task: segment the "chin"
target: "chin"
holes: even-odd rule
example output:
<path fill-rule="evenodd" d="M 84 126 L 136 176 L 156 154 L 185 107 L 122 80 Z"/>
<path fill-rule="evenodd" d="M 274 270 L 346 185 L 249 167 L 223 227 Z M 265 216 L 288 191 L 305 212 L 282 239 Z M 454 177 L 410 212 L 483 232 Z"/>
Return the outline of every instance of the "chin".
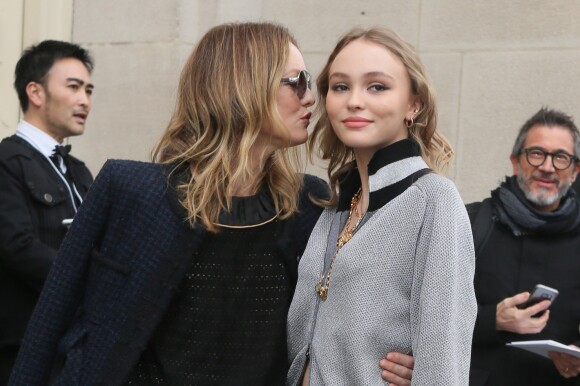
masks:
<path fill-rule="evenodd" d="M 308 137 L 308 133 L 307 132 L 303 135 L 299 136 L 293 136 L 290 140 L 290 146 L 297 146 L 303 144 L 307 141 Z"/>
<path fill-rule="evenodd" d="M 525 192 L 526 198 L 530 201 L 536 205 L 544 207 L 553 205 L 556 201 L 560 198 L 557 192 L 550 192 L 539 190 L 541 191 L 534 191 L 530 190 L 529 192 Z"/>
<path fill-rule="evenodd" d="M 69 128 L 67 135 L 68 136 L 76 136 L 81 135 L 83 134 L 85 129 L 84 125 L 80 126 L 78 126 Z"/>

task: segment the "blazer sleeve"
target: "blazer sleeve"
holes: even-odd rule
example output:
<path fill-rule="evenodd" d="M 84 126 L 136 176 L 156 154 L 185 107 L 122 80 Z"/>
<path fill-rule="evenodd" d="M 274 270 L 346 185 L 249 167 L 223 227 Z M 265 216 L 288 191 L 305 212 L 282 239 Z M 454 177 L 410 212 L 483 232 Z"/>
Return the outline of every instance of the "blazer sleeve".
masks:
<path fill-rule="evenodd" d="M 425 193 L 426 198 L 424 217 L 418 240 L 415 257 L 415 267 L 411 295 L 411 331 L 413 355 L 415 359 L 413 378 L 413 385 L 467 385 L 469 377 L 471 342 L 477 307 L 473 284 L 475 261 L 471 230 L 467 213 L 455 187 L 449 182 L 428 187 L 431 191 Z"/>
<path fill-rule="evenodd" d="M 97 246 L 106 227 L 112 202 L 111 186 L 115 164 L 108 160 L 91 187 L 59 251 L 29 323 L 8 385 L 35 385 L 48 384 L 48 378 L 53 366 L 53 362 L 59 342 L 75 314 L 84 290 L 85 278 L 92 250 Z"/>
<path fill-rule="evenodd" d="M 0 164 L 0 250 L 1 263 L 12 275 L 40 292 L 45 279 L 56 256 L 57 250 L 42 242 L 39 237 L 31 216 L 28 199 L 29 195 L 22 180 L 12 166 L 2 160 Z"/>

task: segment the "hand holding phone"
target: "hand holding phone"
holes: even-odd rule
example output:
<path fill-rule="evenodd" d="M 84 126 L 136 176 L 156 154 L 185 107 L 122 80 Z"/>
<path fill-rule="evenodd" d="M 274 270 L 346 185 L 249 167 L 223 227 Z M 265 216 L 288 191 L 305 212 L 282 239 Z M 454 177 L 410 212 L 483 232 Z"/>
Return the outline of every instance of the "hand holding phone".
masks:
<path fill-rule="evenodd" d="M 522 292 L 510 297 L 508 297 L 497 303 L 496 310 L 496 331 L 505 331 L 520 334 L 536 334 L 541 332 L 547 324 L 549 317 L 548 313 L 544 312 L 551 304 L 541 304 L 542 300 L 553 300 L 556 290 L 552 289 L 546 290 L 551 297 L 550 299 L 540 293 L 546 291 L 543 287 L 550 288 L 545 286 L 536 286 L 532 292 Z M 520 309 L 528 307 L 527 311 Z M 536 304 L 539 300 L 540 304 Z"/>
<path fill-rule="evenodd" d="M 521 309 L 525 309 L 540 302 L 544 300 L 548 300 L 553 303 L 559 293 L 556 289 L 539 284 L 535 286 L 535 287 L 531 293 L 527 301 L 521 304 L 517 305 L 517 308 Z M 542 313 L 534 315 L 534 317 L 542 315 Z"/>

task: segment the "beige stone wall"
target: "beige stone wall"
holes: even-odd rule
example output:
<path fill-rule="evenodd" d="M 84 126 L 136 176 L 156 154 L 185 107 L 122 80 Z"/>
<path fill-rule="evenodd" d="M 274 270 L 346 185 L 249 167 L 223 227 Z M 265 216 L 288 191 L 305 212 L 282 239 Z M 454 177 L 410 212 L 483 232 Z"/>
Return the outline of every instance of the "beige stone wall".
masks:
<path fill-rule="evenodd" d="M 8 135 L 13 131 L 15 122 L 17 122 L 19 110 L 18 100 L 15 92 L 12 86 L 14 66 L 21 52 L 23 27 L 22 25 L 23 13 L 23 1 L 2 1 L 0 4 L 0 137 L 4 137 Z"/>
<path fill-rule="evenodd" d="M 175 90 L 181 66 L 198 38 L 210 27 L 223 22 L 241 20 L 272 20 L 288 26 L 298 39 L 308 67 L 316 75 L 339 36 L 353 26 L 390 26 L 418 49 L 437 87 L 440 105 L 440 128 L 456 149 L 456 161 L 449 175 L 457 184 L 464 200 L 468 202 L 485 197 L 504 175 L 512 173 L 508 156 L 518 129 L 524 121 L 543 105 L 563 110 L 580 119 L 580 2 L 573 0 L 389 0 L 330 1 L 230 0 L 213 1 L 193 0 L 70 0 L 74 3 L 72 39 L 91 50 L 96 59 L 94 104 L 85 135 L 71 140 L 76 154 L 87 162 L 95 173 L 107 158 L 125 158 L 147 160 L 151 149 L 163 130 L 173 109 Z M 0 131 L 16 123 L 3 108 L 0 112 Z M 5 104 L 14 111 L 14 104 L 3 89 L 1 109 Z M 5 78 L 4 60 L 0 60 L 0 80 Z M 309 168 L 320 175 L 321 169 Z M 3 30 L 0 43 L 6 40 Z"/>
<path fill-rule="evenodd" d="M 0 5 L 0 138 L 11 135 L 18 121 L 20 113 L 18 99 L 13 87 L 14 75 L 14 68 L 23 48 L 44 39 L 70 40 L 72 32 L 73 0 L 1 0 Z"/>

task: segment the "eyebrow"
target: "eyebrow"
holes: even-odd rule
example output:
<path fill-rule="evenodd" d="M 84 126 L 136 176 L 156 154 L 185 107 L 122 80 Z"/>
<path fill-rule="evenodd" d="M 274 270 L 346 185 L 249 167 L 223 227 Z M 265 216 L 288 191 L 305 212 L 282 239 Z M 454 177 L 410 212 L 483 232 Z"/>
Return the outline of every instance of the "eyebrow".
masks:
<path fill-rule="evenodd" d="M 390 79 L 394 79 L 393 76 L 381 71 L 371 71 L 373 72 L 368 72 L 364 74 L 363 75 L 364 78 L 367 78 L 380 76 L 385 77 Z M 338 72 L 331 74 L 328 79 L 337 78 L 342 79 L 346 79 L 350 78 L 350 76 L 344 73 L 340 72 Z"/>
<path fill-rule="evenodd" d="M 71 77 L 70 77 L 66 79 L 68 83 L 68 81 L 70 81 L 75 82 L 82 86 L 85 84 L 85 80 L 84 82 L 82 79 Z M 87 88 L 94 89 L 94 85 L 92 83 L 88 83 L 87 86 Z"/>
<path fill-rule="evenodd" d="M 531 150 L 541 150 L 547 153 L 555 153 L 553 154 L 560 153 L 566 153 L 567 155 L 574 156 L 574 151 L 570 152 L 566 149 L 560 148 L 554 149 L 556 150 L 550 151 L 546 150 L 544 147 L 540 146 L 531 146 L 526 148 L 526 149 Z"/>

